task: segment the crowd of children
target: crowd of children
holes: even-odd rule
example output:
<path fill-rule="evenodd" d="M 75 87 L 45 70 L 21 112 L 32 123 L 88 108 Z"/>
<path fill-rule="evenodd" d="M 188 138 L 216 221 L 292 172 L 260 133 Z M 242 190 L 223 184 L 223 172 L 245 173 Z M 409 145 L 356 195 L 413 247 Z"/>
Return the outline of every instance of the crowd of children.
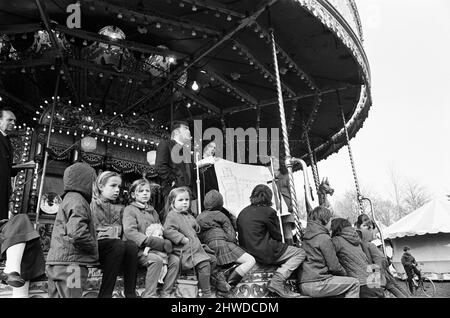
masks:
<path fill-rule="evenodd" d="M 218 295 L 232 298 L 237 285 L 247 273 L 251 271 L 257 261 L 265 265 L 271 264 L 279 266 L 269 283 L 269 290 L 283 297 L 296 297 L 300 295 L 287 290 L 286 281 L 294 271 L 298 276 L 299 288 L 303 295 L 314 297 L 342 296 L 347 297 L 384 297 L 383 287 L 390 286 L 394 294 L 396 287 L 390 280 L 386 259 L 370 242 L 373 238 L 372 227 L 368 226 L 370 219 L 358 219 L 355 229 L 346 219 L 333 219 L 332 213 L 326 208 L 318 207 L 310 213 L 302 247 L 295 247 L 282 242 L 282 237 L 276 211 L 271 208 L 272 192 L 266 185 L 259 185 L 253 190 L 249 206 L 240 213 L 237 222 L 224 207 L 222 194 L 215 190 L 208 192 L 204 199 L 204 212 L 195 217 L 190 211 L 190 193 L 188 187 L 175 188 L 169 193 L 164 211 L 156 211 L 150 203 L 152 185 L 147 179 L 140 179 L 133 182 L 129 190 L 130 201 L 127 207 L 116 203 L 122 182 L 121 176 L 115 172 L 104 171 L 97 178 L 94 169 L 83 163 L 77 163 L 64 170 L 64 197 L 55 221 L 46 267 L 50 297 L 81 297 L 86 287 L 89 266 L 102 268 L 102 279 L 99 297 L 111 297 L 119 273 L 123 273 L 125 298 L 136 298 L 136 274 L 139 267 L 146 269 L 145 288 L 141 298 L 172 297 L 178 274 L 188 271 L 195 271 L 202 297 L 212 297 L 214 286 Z M 382 277 L 374 282 L 368 269 L 371 264 L 377 264 Z M 224 268 L 229 268 L 228 275 L 224 276 Z"/>

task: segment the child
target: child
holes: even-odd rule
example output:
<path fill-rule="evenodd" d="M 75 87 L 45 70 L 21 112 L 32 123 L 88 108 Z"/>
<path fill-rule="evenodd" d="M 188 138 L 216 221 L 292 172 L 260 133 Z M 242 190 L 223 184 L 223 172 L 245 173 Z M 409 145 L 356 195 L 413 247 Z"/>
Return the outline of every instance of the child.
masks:
<path fill-rule="evenodd" d="M 167 272 L 168 255 L 164 252 L 163 252 L 156 250 L 152 250 L 149 246 L 145 247 L 144 252 L 143 251 L 144 256 L 148 256 L 149 252 L 154 253 L 160 256 L 163 260 L 163 267 L 161 271 L 161 274 L 158 280 L 158 283 L 163 284 L 164 282 L 164 278 Z M 163 229 L 162 225 L 158 223 L 153 223 L 155 224 L 151 224 L 146 230 L 146 233 L 147 237 L 156 237 L 163 238 Z"/>
<path fill-rule="evenodd" d="M 124 275 L 124 293 L 126 298 L 136 298 L 136 285 L 137 259 L 138 248 L 132 241 L 122 241 L 122 213 L 124 206 L 114 203 L 118 198 L 122 181 L 121 177 L 117 172 L 105 171 L 98 176 L 94 185 L 93 192 L 93 199 L 91 203 L 91 208 L 96 229 L 98 240 L 99 259 L 102 270 L 102 281 L 98 297 L 101 298 L 111 298 L 117 278 L 122 268 Z"/>
<path fill-rule="evenodd" d="M 369 286 L 370 281 L 369 276 L 370 263 L 368 258 L 363 249 L 359 235 L 348 220 L 341 218 L 332 219 L 331 225 L 332 237 L 332 241 L 336 251 L 339 261 L 345 269 L 349 276 L 358 279 L 360 286 L 360 298 L 384 298 L 384 293 L 381 288 L 373 286 Z"/>
<path fill-rule="evenodd" d="M 197 217 L 197 221 L 201 228 L 199 236 L 202 242 L 206 244 L 215 251 L 217 258 L 217 263 L 219 266 L 236 263 L 239 264 L 230 275 L 228 279 L 229 284 L 233 289 L 242 280 L 243 276 L 252 269 L 256 262 L 254 257 L 244 251 L 237 243 L 236 233 L 229 218 L 220 210 L 223 208 L 223 196 L 216 190 L 211 190 L 205 195 L 204 204 L 206 210 Z"/>
<path fill-rule="evenodd" d="M 88 266 L 98 265 L 98 250 L 96 233 L 89 204 L 92 196 L 92 185 L 96 178 L 95 170 L 85 163 L 77 163 L 65 169 L 63 179 L 65 193 L 54 223 L 51 241 L 46 263 L 46 272 L 48 279 L 48 292 L 50 298 L 81 298 L 87 282 Z"/>
<path fill-rule="evenodd" d="M 375 226 L 374 222 L 365 214 L 360 214 L 355 225 L 361 240 L 361 245 L 370 262 L 369 263 L 379 265 L 381 277 L 380 282 L 381 286 L 393 294 L 396 298 L 409 298 L 409 295 L 402 289 L 393 276 L 389 269 L 389 261 L 377 247 L 372 242 L 375 238 L 374 232 Z"/>
<path fill-rule="evenodd" d="M 338 259 L 332 242 L 329 233 L 331 223 L 332 213 L 329 209 L 319 206 L 312 211 L 309 216 L 302 246 L 305 250 L 306 254 L 306 258 L 298 273 L 299 277 L 299 286 L 303 294 L 316 298 L 329 297 L 333 297 L 342 295 L 346 298 L 359 298 L 359 284 L 358 280 L 352 277 L 347 277 L 346 271 L 341 265 Z"/>
<path fill-rule="evenodd" d="M 146 230 L 151 224 L 161 224 L 159 220 L 158 214 L 152 206 L 148 204 L 151 194 L 149 181 L 145 179 L 141 179 L 133 182 L 129 190 L 133 202 L 125 208 L 123 218 L 124 234 L 126 239 L 134 242 L 139 247 L 138 258 L 139 265 L 147 267 L 147 271 L 145 285 L 145 289 L 142 295 L 143 298 L 157 298 L 156 288 L 164 265 L 164 259 L 159 255 L 155 253 L 150 253 L 144 256 L 144 250 L 147 246 L 152 250 L 168 253 L 167 269 L 167 273 L 164 278 L 164 283 L 159 297 L 170 297 L 178 274 L 180 262 L 178 257 L 173 254 L 169 254 L 172 250 L 172 245 L 170 241 L 159 237 L 147 237 Z"/>
<path fill-rule="evenodd" d="M 183 187 L 174 189 L 169 193 L 166 205 L 166 210 L 167 214 L 164 225 L 164 236 L 170 240 L 175 245 L 174 250 L 181 254 L 181 262 L 182 270 L 188 270 L 194 267 L 197 273 L 199 283 L 199 287 L 206 298 L 212 297 L 210 281 L 211 271 L 210 258 L 203 248 L 197 234 L 200 231 L 200 227 L 193 216 L 189 213 L 190 201 L 190 194 L 188 188 Z"/>

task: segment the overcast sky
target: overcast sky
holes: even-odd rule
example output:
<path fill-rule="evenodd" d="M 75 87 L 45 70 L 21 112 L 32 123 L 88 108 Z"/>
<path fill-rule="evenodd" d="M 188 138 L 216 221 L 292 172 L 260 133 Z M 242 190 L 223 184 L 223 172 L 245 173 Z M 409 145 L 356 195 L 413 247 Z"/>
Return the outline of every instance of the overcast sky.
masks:
<path fill-rule="evenodd" d="M 389 172 L 392 166 L 404 179 L 414 180 L 428 189 L 432 196 L 450 194 L 450 95 L 450 0 L 357 0 L 364 33 L 364 46 L 371 68 L 373 105 L 363 127 L 351 142 L 358 175 L 361 183 L 369 186 L 375 192 L 387 197 L 390 189 Z M 321 177 L 328 176 L 332 185 L 336 191 L 333 199 L 337 200 L 347 189 L 355 189 L 347 149 L 343 148 L 340 152 L 319 163 L 319 172 Z"/>

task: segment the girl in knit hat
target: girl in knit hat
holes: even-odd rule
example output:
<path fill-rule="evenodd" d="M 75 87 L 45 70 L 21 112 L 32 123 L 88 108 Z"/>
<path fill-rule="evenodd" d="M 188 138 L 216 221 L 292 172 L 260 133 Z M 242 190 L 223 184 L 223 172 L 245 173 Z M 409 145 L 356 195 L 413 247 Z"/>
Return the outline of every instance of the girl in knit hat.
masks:
<path fill-rule="evenodd" d="M 197 217 L 197 221 L 201 228 L 199 236 L 201 241 L 215 251 L 217 259 L 217 263 L 219 266 L 236 263 L 241 264 L 229 275 L 228 282 L 233 289 L 242 280 L 243 276 L 251 270 L 255 264 L 255 258 L 244 251 L 241 247 L 237 245 L 236 233 L 229 218 L 221 211 L 223 207 L 223 196 L 216 190 L 211 190 L 206 195 L 204 201 L 205 210 Z"/>

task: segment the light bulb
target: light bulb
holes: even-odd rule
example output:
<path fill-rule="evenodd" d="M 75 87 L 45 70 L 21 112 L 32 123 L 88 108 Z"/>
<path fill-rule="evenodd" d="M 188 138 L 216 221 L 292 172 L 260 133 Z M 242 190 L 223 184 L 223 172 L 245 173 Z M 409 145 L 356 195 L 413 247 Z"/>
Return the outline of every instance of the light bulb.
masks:
<path fill-rule="evenodd" d="M 197 82 L 195 81 L 194 81 L 191 87 L 193 89 L 191 90 L 198 91 L 199 90 L 199 86 Z"/>

